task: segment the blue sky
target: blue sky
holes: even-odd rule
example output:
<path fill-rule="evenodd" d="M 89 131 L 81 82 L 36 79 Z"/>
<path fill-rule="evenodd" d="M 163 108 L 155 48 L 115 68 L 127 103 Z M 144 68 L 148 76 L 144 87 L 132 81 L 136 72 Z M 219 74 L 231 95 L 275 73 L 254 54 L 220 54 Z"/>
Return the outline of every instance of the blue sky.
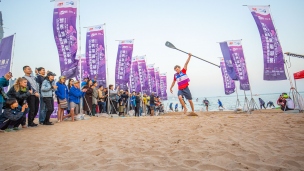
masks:
<path fill-rule="evenodd" d="M 152 1 L 134 0 L 127 1 L 119 0 L 104 1 L 98 0 L 80 0 L 81 28 L 81 40 L 82 54 L 85 49 L 85 26 L 89 26 L 106 23 L 108 68 L 109 66 L 110 83 L 114 83 L 115 66 L 118 44 L 115 40 L 130 39 L 135 39 L 133 55 L 147 55 L 147 63 L 154 63 L 160 67 L 161 72 L 167 72 L 168 78 L 168 87 L 170 87 L 174 72 L 173 68 L 175 64 L 183 65 L 188 55 L 165 47 L 165 42 L 170 41 L 177 47 L 214 63 L 219 63 L 218 57 L 222 56 L 219 45 L 215 42 L 237 39 L 243 39 L 243 47 L 253 94 L 280 92 L 289 90 L 289 81 L 263 81 L 263 59 L 262 48 L 257 27 L 247 7 L 241 5 L 271 5 L 272 14 L 282 47 L 284 52 L 290 51 L 295 53 L 304 54 L 304 9 L 303 11 L 304 1 L 296 0 L 287 1 L 279 0 L 208 0 L 156 0 Z M 16 76 L 23 76 L 22 66 L 29 65 L 33 68 L 43 66 L 59 75 L 59 61 L 52 28 L 53 3 L 48 0 L 1 0 L 0 5 L 0 11 L 2 11 L 5 29 L 5 36 L 17 33 L 12 72 Z M 189 63 L 188 74 L 191 80 L 190 86 L 193 96 L 199 97 L 224 95 L 223 83 L 220 69 L 197 59 L 193 58 Z M 291 58 L 291 73 L 304 69 L 304 59 Z M 304 91 L 304 79 L 297 82 L 299 91 Z M 175 95 L 177 90 L 176 85 L 174 89 Z"/>

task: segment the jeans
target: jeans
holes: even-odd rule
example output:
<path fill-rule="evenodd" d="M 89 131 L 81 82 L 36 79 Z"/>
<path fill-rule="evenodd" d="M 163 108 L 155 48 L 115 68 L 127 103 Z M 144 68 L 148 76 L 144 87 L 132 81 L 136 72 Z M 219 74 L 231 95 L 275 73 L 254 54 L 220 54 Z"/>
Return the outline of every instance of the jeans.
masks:
<path fill-rule="evenodd" d="M 46 114 L 44 121 L 44 125 L 45 124 L 50 122 L 50 117 L 54 110 L 54 101 L 52 97 L 44 97 L 43 100 L 45 104 Z"/>
<path fill-rule="evenodd" d="M 31 95 L 31 96 L 27 98 L 28 105 L 29 109 L 28 120 L 28 125 L 31 125 L 35 122 L 33 122 L 36 116 L 37 116 L 39 105 L 39 98 L 33 95 Z"/>
<path fill-rule="evenodd" d="M 46 107 L 45 103 L 42 96 L 41 98 L 40 96 L 40 104 L 39 119 L 39 123 L 43 123 L 45 119 L 46 115 Z"/>
<path fill-rule="evenodd" d="M 142 106 L 141 108 L 140 106 L 139 115 L 140 116 L 142 116 L 143 110 Z"/>
<path fill-rule="evenodd" d="M 102 113 L 106 113 L 106 102 L 99 101 L 101 102 L 98 102 L 99 109 L 100 111 L 98 112 Z"/>

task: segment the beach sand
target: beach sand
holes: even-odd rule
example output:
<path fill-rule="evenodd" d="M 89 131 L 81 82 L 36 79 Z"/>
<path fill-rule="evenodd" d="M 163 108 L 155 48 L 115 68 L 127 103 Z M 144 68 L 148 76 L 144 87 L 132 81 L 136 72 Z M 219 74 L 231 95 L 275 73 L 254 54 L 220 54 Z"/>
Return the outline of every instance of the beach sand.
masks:
<path fill-rule="evenodd" d="M 130 170 L 134 171 L 151 170 L 170 170 L 174 171 L 183 170 L 268 170 L 280 171 L 287 170 L 304 170 L 304 114 L 285 114 L 277 110 L 254 111 L 253 114 L 235 114 L 231 112 L 201 112 L 198 117 L 180 117 L 180 113 L 170 113 L 163 116 L 132 118 L 106 118 L 96 117 L 86 120 L 74 122 L 67 121 L 50 126 L 39 125 L 38 128 L 29 128 L 9 133 L 0 133 L 0 170 L 12 171 L 17 170 L 110 170 Z"/>

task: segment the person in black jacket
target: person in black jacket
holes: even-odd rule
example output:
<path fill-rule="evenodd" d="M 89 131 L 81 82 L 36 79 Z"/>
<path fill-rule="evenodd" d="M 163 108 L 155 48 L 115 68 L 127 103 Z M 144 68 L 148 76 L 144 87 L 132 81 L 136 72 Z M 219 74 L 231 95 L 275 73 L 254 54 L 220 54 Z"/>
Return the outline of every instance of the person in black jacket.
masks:
<path fill-rule="evenodd" d="M 137 92 L 135 98 L 136 105 L 135 106 L 135 118 L 136 116 L 139 117 L 140 115 L 140 105 L 141 99 L 140 94 L 141 93 Z"/>
<path fill-rule="evenodd" d="M 17 101 L 19 105 L 19 106 L 23 106 L 24 103 L 27 103 L 27 98 L 31 96 L 32 92 L 32 90 L 28 90 L 27 85 L 27 79 L 19 77 L 16 81 L 14 85 L 14 86 L 11 87 L 7 93 L 8 97 L 11 98 L 15 98 Z M 26 114 L 28 113 L 28 109 L 27 107 L 25 111 L 24 111 L 21 124 L 22 124 L 22 128 L 26 128 Z"/>
<path fill-rule="evenodd" d="M 14 128 L 14 129 L 18 129 L 19 126 L 22 121 L 22 117 L 24 112 L 28 107 L 25 103 L 22 107 L 20 106 L 15 98 L 11 98 L 7 100 L 6 100 L 3 113 L 0 116 L 0 129 L 2 130 Z"/>

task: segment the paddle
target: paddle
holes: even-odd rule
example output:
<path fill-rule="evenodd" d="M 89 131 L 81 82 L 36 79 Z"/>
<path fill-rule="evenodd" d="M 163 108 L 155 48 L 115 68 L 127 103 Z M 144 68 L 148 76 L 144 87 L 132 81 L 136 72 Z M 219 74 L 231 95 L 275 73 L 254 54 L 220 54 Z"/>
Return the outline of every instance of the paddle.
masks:
<path fill-rule="evenodd" d="M 164 44 L 168 47 L 179 51 L 180 51 L 184 53 L 188 54 L 188 53 L 177 48 L 171 43 L 168 41 Z M 194 57 L 204 61 L 215 66 L 219 67 L 220 69 L 220 66 L 205 60 L 194 55 L 191 55 Z"/>

